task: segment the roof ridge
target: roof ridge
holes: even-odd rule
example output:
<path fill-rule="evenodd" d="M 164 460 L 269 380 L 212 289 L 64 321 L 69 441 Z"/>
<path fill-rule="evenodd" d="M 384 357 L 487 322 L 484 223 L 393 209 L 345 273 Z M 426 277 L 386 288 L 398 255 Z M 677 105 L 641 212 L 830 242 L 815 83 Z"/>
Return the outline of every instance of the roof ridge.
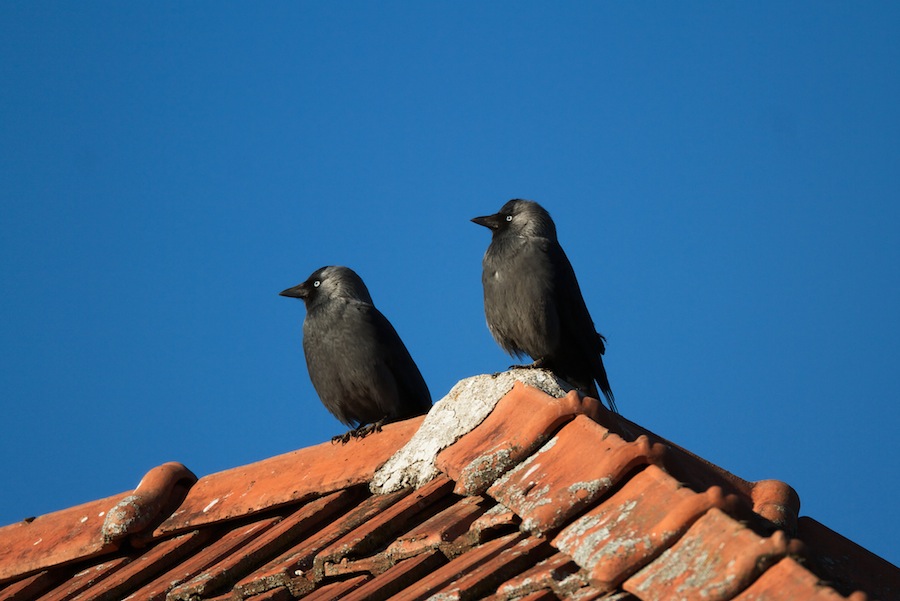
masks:
<path fill-rule="evenodd" d="M 533 595 L 547 599 L 618 592 L 644 599 L 695 598 L 751 600 L 784 586 L 792 594 L 775 598 L 843 599 L 866 600 L 865 590 L 887 599 L 900 589 L 900 570 L 810 519 L 798 518 L 799 498 L 790 486 L 776 480 L 746 481 L 608 410 L 598 400 L 580 396 L 543 370 L 517 370 L 463 380 L 425 416 L 384 426 L 383 432 L 342 445 L 324 443 L 196 479 L 182 464 L 169 463 L 150 470 L 134 490 L 0 529 L 0 599 L 32 598 L 56 586 L 47 599 L 81 594 L 113 599 L 131 594 L 150 599 L 247 598 L 260 594 L 272 599 L 352 594 L 353 598 L 440 595 L 509 599 Z"/>

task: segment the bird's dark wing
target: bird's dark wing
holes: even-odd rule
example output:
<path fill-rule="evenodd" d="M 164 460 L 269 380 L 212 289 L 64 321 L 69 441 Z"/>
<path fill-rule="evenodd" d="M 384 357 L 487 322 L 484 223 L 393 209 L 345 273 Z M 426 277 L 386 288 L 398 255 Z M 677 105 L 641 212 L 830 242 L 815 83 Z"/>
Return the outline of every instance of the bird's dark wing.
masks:
<path fill-rule="evenodd" d="M 593 381 L 596 380 L 600 389 L 615 412 L 615 402 L 601 357 L 605 352 L 605 338 L 597 332 L 583 297 L 573 268 L 561 246 L 555 242 L 549 242 L 547 250 L 555 269 L 554 280 L 561 334 L 560 369 L 573 379 L 572 383 L 581 386 L 587 386 L 589 390 L 594 388 Z"/>
<path fill-rule="evenodd" d="M 427 413 L 431 406 L 431 397 L 430 392 L 416 364 L 393 326 L 383 314 L 370 304 L 367 316 L 370 323 L 383 359 L 383 364 L 389 371 L 396 385 L 399 406 L 391 408 L 391 419 L 402 419 Z"/>
<path fill-rule="evenodd" d="M 587 332 L 596 333 L 596 329 L 585 302 L 573 268 L 564 251 L 558 243 L 551 243 L 548 248 L 548 253 L 555 268 L 555 288 L 559 307 L 564 309 L 560 311 L 561 327 L 570 332 Z M 583 351 L 601 355 L 605 353 L 604 338 L 598 334 L 596 337 L 588 336 L 581 336 L 577 337 L 579 345 Z"/>

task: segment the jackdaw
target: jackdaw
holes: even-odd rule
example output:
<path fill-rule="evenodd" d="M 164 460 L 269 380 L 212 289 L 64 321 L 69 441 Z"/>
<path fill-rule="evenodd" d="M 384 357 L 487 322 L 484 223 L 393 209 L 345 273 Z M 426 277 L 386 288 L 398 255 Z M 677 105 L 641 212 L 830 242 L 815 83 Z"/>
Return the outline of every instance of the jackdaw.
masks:
<path fill-rule="evenodd" d="M 431 405 L 431 395 L 421 373 L 392 325 L 373 304 L 369 291 L 359 276 L 349 268 L 340 266 L 327 266 L 317 270 L 303 283 L 283 291 L 279 295 L 304 299 L 307 311 L 303 326 L 303 348 L 311 381 L 325 407 L 341 422 L 353 429 L 343 435 L 334 437 L 333 441 L 347 442 L 351 436 L 359 438 L 379 429 L 383 423 L 400 420 L 427 413 Z"/>
<path fill-rule="evenodd" d="M 599 398 L 595 380 L 613 412 L 618 412 L 602 359 L 605 349 L 605 338 L 597 332 L 583 298 L 573 268 L 558 241 L 555 225 L 548 212 L 535 202 L 513 198 L 495 214 L 471 219 L 475 223 L 492 229 L 492 239 L 483 259 L 483 275 L 484 301 L 487 324 L 493 337 L 504 350 L 518 358 L 526 354 L 534 359 L 533 367 L 546 368 L 592 397 Z"/>

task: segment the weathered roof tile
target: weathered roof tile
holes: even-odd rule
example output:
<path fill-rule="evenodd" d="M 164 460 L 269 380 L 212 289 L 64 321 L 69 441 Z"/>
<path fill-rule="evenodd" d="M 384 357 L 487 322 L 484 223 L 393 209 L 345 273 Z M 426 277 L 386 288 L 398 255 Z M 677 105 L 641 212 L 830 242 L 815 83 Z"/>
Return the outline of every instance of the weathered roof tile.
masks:
<path fill-rule="evenodd" d="M 152 470 L 136 490 L 0 529 L 0 601 L 20 600 L 285 601 L 292 599 L 486 599 L 496 601 L 703 599 L 805 599 L 865 601 L 861 588 L 877 599 L 896 599 L 900 570 L 806 517 L 796 521 L 800 502 L 792 488 L 778 481 L 746 482 L 602 407 L 598 401 L 567 393 L 549 373 L 518 369 L 496 377 L 471 378 L 454 387 L 453 398 L 441 400 L 413 437 L 422 418 L 385 426 L 383 432 L 339 446 L 326 443 L 197 480 L 178 463 Z M 545 386 L 554 396 L 513 381 L 518 378 Z M 466 395 L 485 395 L 468 408 Z"/>
<path fill-rule="evenodd" d="M 231 589 L 233 585 L 263 564 L 285 550 L 314 527 L 323 525 L 323 520 L 332 515 L 354 495 L 340 490 L 322 497 L 302 506 L 291 514 L 275 522 L 254 538 L 226 557 L 216 562 L 214 567 L 206 569 L 190 581 L 180 585 L 168 594 L 172 601 L 205 595 L 218 590 Z"/>
<path fill-rule="evenodd" d="M 166 519 L 182 502 L 191 486 L 197 481 L 197 477 L 181 463 L 169 462 L 150 470 L 142 479 L 133 493 L 125 497 L 107 512 L 101 531 L 105 541 L 110 542 L 141 533 L 153 525 Z"/>
<path fill-rule="evenodd" d="M 214 533 L 210 531 L 194 531 L 162 542 L 141 554 L 134 553 L 126 558 L 130 560 L 96 585 L 74 598 L 95 599 L 110 599 L 121 600 L 134 590 L 164 571 L 169 570 L 213 538 Z"/>
<path fill-rule="evenodd" d="M 514 546 L 525 538 L 522 533 L 511 533 L 478 546 L 456 557 L 449 562 L 395 596 L 394 601 L 410 601 L 431 596 L 450 586 L 474 569 L 491 562 L 505 550 Z"/>
<path fill-rule="evenodd" d="M 319 551 L 314 563 L 314 569 L 318 572 L 324 570 L 327 565 L 350 559 L 365 557 L 376 549 L 387 547 L 397 534 L 407 530 L 416 516 L 446 497 L 452 490 L 453 482 L 444 477 L 439 477 L 428 484 L 399 500 L 372 517 L 325 548 Z"/>
<path fill-rule="evenodd" d="M 65 575 L 58 571 L 42 571 L 20 580 L 0 589 L 0 601 L 22 601 L 36 599 L 61 581 L 65 580 Z"/>
<path fill-rule="evenodd" d="M 409 494 L 411 490 L 403 490 L 395 493 L 368 497 L 338 518 L 326 524 L 303 540 L 237 583 L 235 589 L 244 595 L 269 589 L 273 586 L 285 586 L 298 593 L 312 589 L 316 581 L 321 579 L 322 575 L 315 572 L 314 565 L 317 556 L 323 549 Z"/>
<path fill-rule="evenodd" d="M 778 531 L 769 538 L 762 538 L 720 510 L 713 508 L 703 514 L 679 540 L 658 558 L 625 582 L 622 587 L 642 599 L 661 601 L 675 598 L 702 599 L 721 601 L 731 599 L 750 584 L 761 572 L 788 553 L 788 539 L 782 531 Z"/>
<path fill-rule="evenodd" d="M 292 601 L 294 598 L 288 590 L 284 588 L 278 588 L 246 598 L 249 601 Z M 231 601 L 235 598 L 232 596 L 228 601 Z"/>
<path fill-rule="evenodd" d="M 451 554 L 450 545 L 469 531 L 475 521 L 481 517 L 489 507 L 493 505 L 490 501 L 477 497 L 463 497 L 455 503 L 396 538 L 383 553 L 392 560 L 398 560 L 431 550 L 443 548 Z"/>
<path fill-rule="evenodd" d="M 440 452 L 437 457 L 437 467 L 457 482 L 455 491 L 459 494 L 480 495 L 499 477 L 526 458 L 549 438 L 563 424 L 580 414 L 595 415 L 604 410 L 598 401 L 586 397 L 582 398 L 574 391 L 560 398 L 553 398 L 535 389 L 516 382 L 513 388 L 498 404 L 483 422 L 450 447 Z"/>
<path fill-rule="evenodd" d="M 493 559 L 471 569 L 440 591 L 441 597 L 448 599 L 469 599 L 485 597 L 495 591 L 505 581 L 552 554 L 555 550 L 544 539 L 536 537 L 525 537 L 504 549 Z"/>
<path fill-rule="evenodd" d="M 130 557 L 118 557 L 113 559 L 82 570 L 72 576 L 62 584 L 43 596 L 46 601 L 61 601 L 75 597 L 87 589 L 93 586 L 130 561 Z"/>
<path fill-rule="evenodd" d="M 844 597 L 828 586 L 821 586 L 817 578 L 793 559 L 789 557 L 785 557 L 763 573 L 757 580 L 735 597 L 733 601 L 793 601 L 800 599 L 807 601 L 844 601 Z"/>
<path fill-rule="evenodd" d="M 499 586 L 494 597 L 498 599 L 507 599 L 544 591 L 553 591 L 555 595 L 565 595 L 570 594 L 586 585 L 586 579 L 579 574 L 580 568 L 569 556 L 563 553 L 558 552 L 548 558 L 538 562 L 534 566 L 524 570 Z"/>
<path fill-rule="evenodd" d="M 377 601 L 388 598 L 401 592 L 427 576 L 443 565 L 447 563 L 446 557 L 441 553 L 435 550 L 431 550 L 398 562 L 383 573 L 378 578 L 367 582 L 345 596 L 343 601 Z"/>
<path fill-rule="evenodd" d="M 329 601 L 341 599 L 371 578 L 366 575 L 359 575 L 348 579 L 330 583 L 323 586 L 302 597 L 307 601 Z"/>
<path fill-rule="evenodd" d="M 592 504 L 637 466 L 659 461 L 664 451 L 663 444 L 651 444 L 645 435 L 630 444 L 582 414 L 567 424 L 542 447 L 491 486 L 486 492 L 521 516 L 523 528 L 535 534 L 542 534 L 559 526 L 573 516 Z"/>
<path fill-rule="evenodd" d="M 385 425 L 379 435 L 358 439 L 352 439 L 346 444 L 324 443 L 202 478 L 191 489 L 183 503 L 156 531 L 155 535 L 165 535 L 206 524 L 248 515 L 287 503 L 310 498 L 371 481 L 374 471 L 411 437 L 423 418 L 419 417 L 402 422 Z"/>
<path fill-rule="evenodd" d="M 108 511 L 129 494 L 122 494 L 91 502 L 0 528 L 0 539 L 3 543 L 0 547 L 0 581 L 13 577 L 78 559 L 95 556 L 113 551 L 118 548 L 117 544 L 104 539 L 102 532 L 103 521 Z"/>

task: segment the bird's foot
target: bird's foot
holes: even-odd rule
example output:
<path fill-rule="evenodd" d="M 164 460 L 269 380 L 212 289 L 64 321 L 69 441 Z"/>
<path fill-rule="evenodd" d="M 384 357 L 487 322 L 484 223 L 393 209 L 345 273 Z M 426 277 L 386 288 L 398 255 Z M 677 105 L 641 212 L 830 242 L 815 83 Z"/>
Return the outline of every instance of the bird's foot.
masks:
<path fill-rule="evenodd" d="M 361 439 L 373 433 L 381 431 L 385 420 L 385 418 L 383 418 L 371 424 L 360 425 L 357 429 L 353 430 L 348 434 L 354 438 Z"/>
<path fill-rule="evenodd" d="M 352 434 L 353 434 L 354 430 L 352 430 L 340 435 L 336 435 L 331 438 L 331 442 L 333 445 L 339 443 L 343 445 L 347 443 L 350 439 Z"/>
<path fill-rule="evenodd" d="M 545 369 L 545 363 L 542 359 L 538 359 L 529 364 L 521 365 L 513 365 L 509 366 L 509 370 L 518 369 Z"/>
<path fill-rule="evenodd" d="M 370 424 L 362 424 L 356 428 L 349 431 L 343 434 L 334 436 L 331 439 L 332 444 L 347 444 L 351 438 L 356 439 L 361 439 L 375 432 L 380 432 L 386 419 L 386 417 Z"/>

